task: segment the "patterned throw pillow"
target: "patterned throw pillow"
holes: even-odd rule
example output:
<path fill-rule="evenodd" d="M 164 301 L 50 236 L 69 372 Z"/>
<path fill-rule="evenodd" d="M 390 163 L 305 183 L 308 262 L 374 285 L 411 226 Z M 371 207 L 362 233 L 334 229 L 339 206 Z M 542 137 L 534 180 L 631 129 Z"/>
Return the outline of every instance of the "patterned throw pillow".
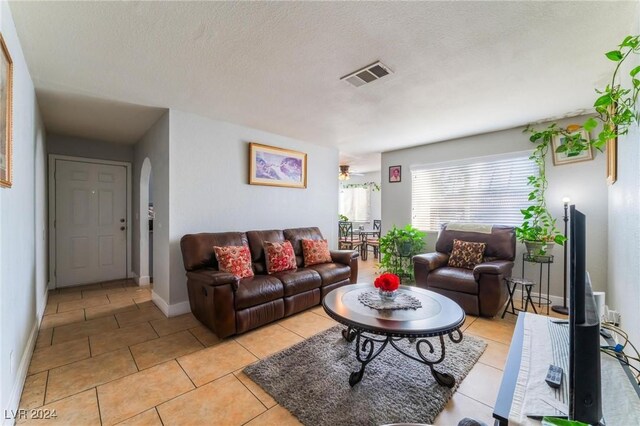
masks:
<path fill-rule="evenodd" d="M 219 266 L 219 271 L 228 272 L 240 278 L 253 277 L 254 273 L 252 268 L 250 251 L 248 246 L 242 245 L 244 246 L 215 246 L 213 247 Z"/>
<path fill-rule="evenodd" d="M 264 247 L 268 274 L 271 274 L 283 271 L 297 269 L 295 254 L 292 245 L 288 240 L 283 242 L 264 242 Z"/>
<path fill-rule="evenodd" d="M 455 239 L 454 238 L 453 249 L 448 262 L 448 266 L 453 267 L 469 269 L 473 269 L 478 264 L 483 262 L 483 255 L 486 247 L 486 243 L 471 242 L 467 242 Z"/>
<path fill-rule="evenodd" d="M 327 240 L 315 240 L 303 239 L 302 244 L 304 259 L 304 265 L 305 267 L 318 264 L 328 263 L 332 262 Z"/>

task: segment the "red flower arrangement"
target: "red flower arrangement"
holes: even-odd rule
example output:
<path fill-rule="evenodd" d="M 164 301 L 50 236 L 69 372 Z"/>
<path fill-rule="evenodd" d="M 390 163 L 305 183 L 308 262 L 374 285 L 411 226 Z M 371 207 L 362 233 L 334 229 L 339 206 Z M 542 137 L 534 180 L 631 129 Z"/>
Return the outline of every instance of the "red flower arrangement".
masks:
<path fill-rule="evenodd" d="M 377 278 L 376 278 L 374 282 L 374 286 L 379 289 L 386 292 L 390 292 L 394 291 L 398 289 L 400 284 L 400 279 L 397 275 L 390 273 L 384 273 Z"/>

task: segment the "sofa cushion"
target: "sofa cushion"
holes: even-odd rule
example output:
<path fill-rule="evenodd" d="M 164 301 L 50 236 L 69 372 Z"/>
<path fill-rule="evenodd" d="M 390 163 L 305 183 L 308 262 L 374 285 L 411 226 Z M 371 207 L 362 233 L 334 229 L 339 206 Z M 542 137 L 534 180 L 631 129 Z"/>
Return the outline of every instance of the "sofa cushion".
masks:
<path fill-rule="evenodd" d="M 252 258 L 253 267 L 256 274 L 267 274 L 267 269 L 264 246 L 264 242 L 281 242 L 285 241 L 284 235 L 282 230 L 253 230 L 246 233 Z"/>
<path fill-rule="evenodd" d="M 236 309 L 242 309 L 262 304 L 278 299 L 283 298 L 284 294 L 283 284 L 280 280 L 272 276 L 266 275 L 257 275 L 253 277 L 240 280 L 238 288 L 235 294 L 235 305 Z"/>
<path fill-rule="evenodd" d="M 279 279 L 282 283 L 284 288 L 284 295 L 285 297 L 294 295 L 321 287 L 322 281 L 318 272 L 312 269 L 302 268 L 296 269 L 298 270 L 285 271 L 274 274 L 272 276 Z"/>
<path fill-rule="evenodd" d="M 333 262 L 330 253 L 327 240 L 315 240 L 303 239 L 302 243 L 304 259 L 304 266 L 307 267 L 313 265 Z"/>
<path fill-rule="evenodd" d="M 479 290 L 478 285 L 474 278 L 472 270 L 460 268 L 446 267 L 441 267 L 429 273 L 427 280 L 427 286 L 431 287 L 472 294 L 478 294 Z"/>
<path fill-rule="evenodd" d="M 484 251 L 486 247 L 486 243 L 470 242 L 454 239 L 454 242 L 452 251 L 448 261 L 448 266 L 451 267 L 458 268 L 473 269 L 477 264 L 482 263 Z"/>
<path fill-rule="evenodd" d="M 324 239 L 318 227 L 309 227 L 307 228 L 297 228 L 285 229 L 283 232 L 285 239 L 289 240 L 293 247 L 298 267 L 304 267 L 304 261 L 302 245 L 302 240 L 305 239 L 317 240 Z"/>
<path fill-rule="evenodd" d="M 227 246 L 223 247 L 215 246 L 213 247 L 219 266 L 219 270 L 223 272 L 228 272 L 240 278 L 245 278 L 254 276 L 252 268 L 249 246 L 244 246 Z"/>
<path fill-rule="evenodd" d="M 283 242 L 265 242 L 264 247 L 266 259 L 267 273 L 271 274 L 283 271 L 292 270 L 297 268 L 296 260 L 292 246 L 288 240 Z"/>
<path fill-rule="evenodd" d="M 310 266 L 309 269 L 312 269 L 318 272 L 322 279 L 322 286 L 329 285 L 341 281 L 350 279 L 351 271 L 350 267 L 342 264 L 334 263 L 325 263 L 327 264 L 322 264 Z"/>

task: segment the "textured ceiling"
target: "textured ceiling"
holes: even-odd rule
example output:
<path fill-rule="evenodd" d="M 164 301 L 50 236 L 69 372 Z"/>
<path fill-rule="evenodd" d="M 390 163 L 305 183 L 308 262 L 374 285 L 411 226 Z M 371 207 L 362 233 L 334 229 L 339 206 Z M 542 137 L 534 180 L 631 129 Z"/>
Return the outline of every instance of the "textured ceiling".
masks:
<path fill-rule="evenodd" d="M 601 53 L 611 50 L 630 31 L 637 16 L 638 2 L 172 2 L 10 2 L 12 12 L 38 94 L 46 126 L 68 134 L 96 131 L 92 138 L 132 142 L 150 123 L 131 119 L 119 126 L 105 125 L 97 115 L 85 113 L 93 99 L 106 117 L 118 116 L 121 102 L 159 108 L 175 108 L 320 144 L 339 147 L 345 161 L 357 162 L 373 153 L 507 128 L 591 107 L 594 97 L 593 88 L 604 85 L 612 67 Z M 380 59 L 395 73 L 358 89 L 338 79 L 344 75 Z M 148 119 L 159 110 L 139 111 Z"/>

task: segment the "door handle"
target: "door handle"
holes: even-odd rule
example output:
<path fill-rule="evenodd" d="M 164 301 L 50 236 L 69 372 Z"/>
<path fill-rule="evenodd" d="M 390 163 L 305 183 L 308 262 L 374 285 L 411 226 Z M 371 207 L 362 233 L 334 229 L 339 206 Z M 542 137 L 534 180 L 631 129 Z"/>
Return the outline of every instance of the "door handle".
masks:
<path fill-rule="evenodd" d="M 127 228 L 125 226 L 121 226 L 120 229 L 121 230 L 123 231 Z"/>
<path fill-rule="evenodd" d="M 125 221 L 124 217 L 123 219 L 122 217 L 120 220 L 121 223 L 124 223 Z"/>

